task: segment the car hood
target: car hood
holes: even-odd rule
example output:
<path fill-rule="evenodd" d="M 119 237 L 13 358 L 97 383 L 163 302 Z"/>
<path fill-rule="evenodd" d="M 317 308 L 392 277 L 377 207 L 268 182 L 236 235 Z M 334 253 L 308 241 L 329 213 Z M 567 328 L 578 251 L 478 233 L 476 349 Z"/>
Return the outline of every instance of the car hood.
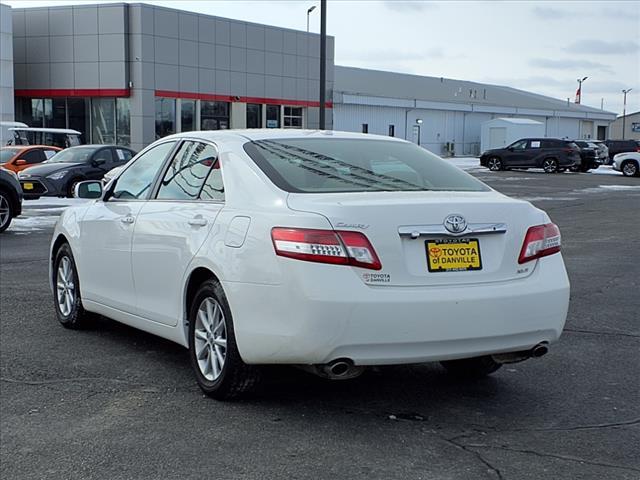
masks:
<path fill-rule="evenodd" d="M 81 165 L 77 163 L 67 163 L 63 162 L 55 163 L 49 163 L 43 162 L 42 164 L 30 167 L 22 171 L 19 178 L 27 178 L 30 176 L 38 177 L 41 176 L 45 176 L 53 173 L 59 171 L 72 168 Z"/>

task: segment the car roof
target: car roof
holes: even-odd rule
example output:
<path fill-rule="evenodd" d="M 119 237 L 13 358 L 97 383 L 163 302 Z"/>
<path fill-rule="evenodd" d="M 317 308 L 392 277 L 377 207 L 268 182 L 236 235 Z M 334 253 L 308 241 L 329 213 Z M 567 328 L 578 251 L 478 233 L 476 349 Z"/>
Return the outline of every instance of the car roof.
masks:
<path fill-rule="evenodd" d="M 303 138 L 333 138 L 383 140 L 407 143 L 402 139 L 381 135 L 325 130 L 291 129 L 245 129 L 243 130 L 215 130 L 184 132 L 166 137 L 164 139 L 172 138 L 195 137 L 211 141 L 239 141 L 243 142 L 250 141 Z"/>
<path fill-rule="evenodd" d="M 105 144 L 81 144 L 83 145 L 78 145 L 67 148 L 67 150 L 73 149 L 84 148 L 91 148 L 95 149 L 104 148 L 122 148 L 132 150 L 128 147 L 120 146 L 119 145 Z"/>

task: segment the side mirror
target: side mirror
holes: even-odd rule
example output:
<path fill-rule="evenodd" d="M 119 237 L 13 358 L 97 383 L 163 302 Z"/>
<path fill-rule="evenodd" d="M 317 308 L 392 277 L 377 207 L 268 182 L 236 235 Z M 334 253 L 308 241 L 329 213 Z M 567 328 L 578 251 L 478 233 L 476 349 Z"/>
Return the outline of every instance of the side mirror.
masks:
<path fill-rule="evenodd" d="M 98 167 L 106 163 L 105 159 L 101 158 L 96 159 L 92 160 L 92 166 L 97 167 Z"/>
<path fill-rule="evenodd" d="M 73 194 L 74 198 L 93 199 L 101 198 L 103 193 L 101 181 L 84 181 L 76 184 L 74 188 Z"/>
<path fill-rule="evenodd" d="M 514 147 L 508 147 L 507 150 L 511 152 L 515 151 L 514 150 Z"/>
<path fill-rule="evenodd" d="M 27 161 L 23 159 L 19 159 L 14 162 L 14 164 L 17 166 L 22 166 L 27 164 Z"/>

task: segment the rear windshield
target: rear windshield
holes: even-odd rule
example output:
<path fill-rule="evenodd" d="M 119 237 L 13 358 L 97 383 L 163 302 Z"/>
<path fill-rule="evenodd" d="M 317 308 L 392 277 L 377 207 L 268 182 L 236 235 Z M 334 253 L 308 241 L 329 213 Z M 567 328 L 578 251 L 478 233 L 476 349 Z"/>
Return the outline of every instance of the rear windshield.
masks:
<path fill-rule="evenodd" d="M 394 141 L 359 139 L 313 138 L 263 140 L 246 143 L 243 147 L 247 153 L 276 186 L 288 192 L 303 193 L 358 192 L 374 191 L 489 191 L 488 187 L 468 174 L 433 154 L 414 144 Z"/>

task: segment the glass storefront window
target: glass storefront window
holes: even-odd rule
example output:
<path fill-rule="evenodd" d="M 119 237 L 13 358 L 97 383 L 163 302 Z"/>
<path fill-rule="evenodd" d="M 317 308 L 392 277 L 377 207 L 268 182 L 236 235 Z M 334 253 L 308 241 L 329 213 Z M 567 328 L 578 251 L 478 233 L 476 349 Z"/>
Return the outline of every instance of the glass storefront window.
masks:
<path fill-rule="evenodd" d="M 266 123 L 267 121 L 266 128 L 280 128 L 280 105 L 266 105 Z"/>
<path fill-rule="evenodd" d="M 229 129 L 229 102 L 209 101 L 201 101 L 201 130 L 210 130 Z"/>
<path fill-rule="evenodd" d="M 115 107 L 115 103 L 113 98 L 94 98 L 91 102 L 91 125 L 92 134 L 91 138 L 93 143 L 108 144 L 112 144 L 116 142 L 115 121 L 116 116 Z"/>
<path fill-rule="evenodd" d="M 187 132 L 195 130 L 195 124 L 196 100 L 181 100 L 181 132 Z"/>
<path fill-rule="evenodd" d="M 51 116 L 47 118 L 46 126 L 52 128 L 66 128 L 67 123 L 66 114 L 66 98 L 53 98 L 52 101 L 51 112 Z"/>
<path fill-rule="evenodd" d="M 262 128 L 262 104 L 246 104 L 246 128 Z"/>
<path fill-rule="evenodd" d="M 284 128 L 302 128 L 303 124 L 303 118 L 302 107 L 290 107 L 284 106 L 284 114 L 283 118 L 284 122 Z"/>
<path fill-rule="evenodd" d="M 127 146 L 131 145 L 130 122 L 130 100 L 127 98 L 116 98 L 116 145 Z"/>
<path fill-rule="evenodd" d="M 156 98 L 155 102 L 156 120 L 156 139 L 162 138 L 162 137 L 176 133 L 176 112 L 175 99 L 167 98 Z"/>
<path fill-rule="evenodd" d="M 28 125 L 32 127 L 44 127 L 44 99 L 32 99 L 31 103 L 30 122 L 27 122 Z"/>

